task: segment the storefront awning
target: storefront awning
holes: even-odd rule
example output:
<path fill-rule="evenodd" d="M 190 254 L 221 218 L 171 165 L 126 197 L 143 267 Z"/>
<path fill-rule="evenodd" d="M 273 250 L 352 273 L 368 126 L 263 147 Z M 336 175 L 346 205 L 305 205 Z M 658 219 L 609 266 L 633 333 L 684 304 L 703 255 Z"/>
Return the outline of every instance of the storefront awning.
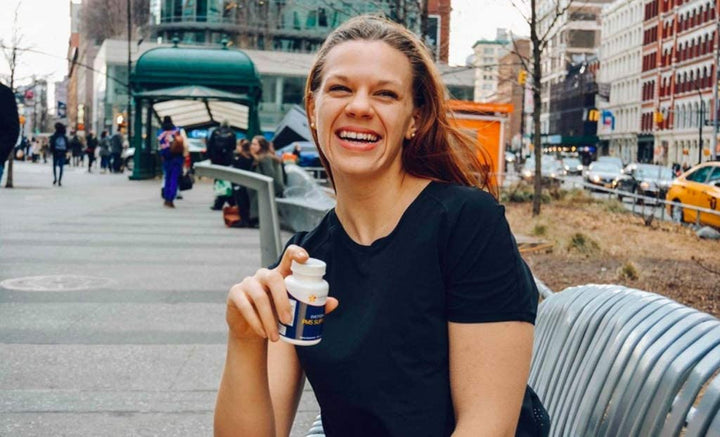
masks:
<path fill-rule="evenodd" d="M 189 85 L 135 93 L 134 98 L 147 99 L 155 101 L 153 108 L 158 117 L 170 116 L 175 125 L 187 128 L 220 123 L 226 119 L 232 127 L 244 130 L 248 130 L 249 112 L 247 102 L 251 100 L 248 96 L 196 85 Z"/>

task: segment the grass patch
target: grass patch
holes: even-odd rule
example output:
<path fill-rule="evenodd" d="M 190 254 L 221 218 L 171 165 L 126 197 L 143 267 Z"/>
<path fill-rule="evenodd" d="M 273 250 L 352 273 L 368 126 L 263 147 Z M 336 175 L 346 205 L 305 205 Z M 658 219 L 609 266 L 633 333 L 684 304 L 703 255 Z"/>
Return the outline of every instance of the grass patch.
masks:
<path fill-rule="evenodd" d="M 620 267 L 619 266 L 617 273 L 618 279 L 635 281 L 635 280 L 639 279 L 639 273 L 637 267 L 631 262 L 629 261 Z"/>
<path fill-rule="evenodd" d="M 601 203 L 603 210 L 613 213 L 627 213 L 629 212 L 623 205 L 622 201 L 615 199 L 608 199 Z"/>
<path fill-rule="evenodd" d="M 533 227 L 532 231 L 532 235 L 535 236 L 545 236 L 547 233 L 547 226 L 543 224 L 537 224 Z"/>
<path fill-rule="evenodd" d="M 600 251 L 600 247 L 598 243 L 583 233 L 579 232 L 572 234 L 570 240 L 568 244 L 568 251 L 572 251 L 580 253 L 586 255 L 591 255 L 596 254 Z"/>

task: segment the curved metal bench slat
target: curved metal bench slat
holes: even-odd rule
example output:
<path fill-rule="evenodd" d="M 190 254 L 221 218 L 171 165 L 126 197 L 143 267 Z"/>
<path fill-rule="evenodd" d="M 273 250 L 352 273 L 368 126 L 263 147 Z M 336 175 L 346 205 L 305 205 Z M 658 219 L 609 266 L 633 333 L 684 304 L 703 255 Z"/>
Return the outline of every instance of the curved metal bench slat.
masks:
<path fill-rule="evenodd" d="M 719 420 L 718 418 L 720 405 L 720 375 L 717 375 L 708 386 L 692 419 L 688 425 L 686 437 L 704 437 L 712 433 L 717 435 L 719 431 L 717 427 Z"/>
<path fill-rule="evenodd" d="M 573 392 L 564 405 L 558 405 L 562 415 L 557 419 L 562 428 L 571 428 L 573 433 L 577 433 L 578 428 L 584 428 L 587 424 L 588 417 L 580 417 L 577 413 L 584 401 L 587 402 L 583 408 L 587 408 L 588 400 L 596 400 L 602 388 L 599 384 L 594 386 L 589 383 L 594 376 L 598 381 L 597 375 L 604 375 L 600 380 L 607 376 L 613 362 L 607 358 L 612 355 L 612 347 L 620 337 L 625 338 L 628 332 L 627 328 L 628 322 L 634 319 L 639 323 L 643 318 L 642 313 L 651 313 L 647 306 L 647 301 L 654 301 L 647 295 L 639 299 L 637 293 L 627 293 L 613 308 L 616 317 L 605 317 L 601 324 L 590 348 L 591 352 L 585 360 L 578 365 L 579 371 Z"/>
<path fill-rule="evenodd" d="M 717 346 L 701 359 L 691 370 L 689 376 L 680 390 L 673 402 L 670 412 L 660 433 L 660 437 L 670 437 L 678 435 L 685 424 L 688 413 L 691 409 L 695 400 L 703 385 L 720 367 L 720 346 Z"/>
<path fill-rule="evenodd" d="M 640 360 L 634 372 L 630 376 L 629 385 L 623 389 L 623 395 L 617 406 L 619 414 L 614 415 L 615 420 L 610 423 L 610 435 L 635 435 L 644 420 L 652 419 L 648 410 L 650 400 L 661 382 L 671 385 L 683 375 L 668 376 L 663 382 L 662 377 L 672 360 L 685 353 L 690 346 L 715 326 L 710 315 L 688 309 L 690 313 L 668 329 L 648 349 Z M 653 411 L 654 416 L 662 413 L 659 411 Z"/>

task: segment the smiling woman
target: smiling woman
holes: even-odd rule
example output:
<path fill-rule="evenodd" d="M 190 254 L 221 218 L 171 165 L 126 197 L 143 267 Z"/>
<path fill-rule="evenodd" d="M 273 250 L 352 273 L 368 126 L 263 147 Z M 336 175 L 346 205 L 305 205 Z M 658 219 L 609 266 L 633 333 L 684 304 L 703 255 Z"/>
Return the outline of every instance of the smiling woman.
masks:
<path fill-rule="evenodd" d="M 548 435 L 549 419 L 539 399 L 527 384 L 538 295 L 532 275 L 520 256 L 501 207 L 487 190 L 489 177 L 470 140 L 450 124 L 440 78 L 423 44 L 408 30 L 378 17 L 362 16 L 349 21 L 328 36 L 307 79 L 306 105 L 311 131 L 336 192 L 337 204 L 313 231 L 298 233 L 291 239 L 278 263 L 233 286 L 228 294 L 226 319 L 229 327 L 228 353 L 215 411 L 215 435 L 288 436 L 306 375 L 322 409 L 323 426 L 327 436 L 469 436 Z M 302 347 L 279 341 L 312 304 L 295 300 L 286 290 L 284 279 L 310 256 L 324 260 L 330 292 L 325 305 L 321 343 Z M 317 320 L 302 320 L 302 325 L 317 325 Z"/>

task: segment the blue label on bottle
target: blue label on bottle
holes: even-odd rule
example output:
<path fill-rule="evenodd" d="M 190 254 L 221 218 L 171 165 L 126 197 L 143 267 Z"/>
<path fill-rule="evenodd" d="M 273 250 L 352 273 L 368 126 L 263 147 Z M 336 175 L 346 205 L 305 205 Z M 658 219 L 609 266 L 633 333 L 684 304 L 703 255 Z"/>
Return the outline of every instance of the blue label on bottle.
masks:
<path fill-rule="evenodd" d="M 291 324 L 287 325 L 283 323 L 279 323 L 279 334 L 284 337 L 296 340 L 309 341 L 321 339 L 325 310 L 324 306 L 313 306 L 297 300 L 288 293 L 291 306 L 291 312 L 293 316 Z"/>

